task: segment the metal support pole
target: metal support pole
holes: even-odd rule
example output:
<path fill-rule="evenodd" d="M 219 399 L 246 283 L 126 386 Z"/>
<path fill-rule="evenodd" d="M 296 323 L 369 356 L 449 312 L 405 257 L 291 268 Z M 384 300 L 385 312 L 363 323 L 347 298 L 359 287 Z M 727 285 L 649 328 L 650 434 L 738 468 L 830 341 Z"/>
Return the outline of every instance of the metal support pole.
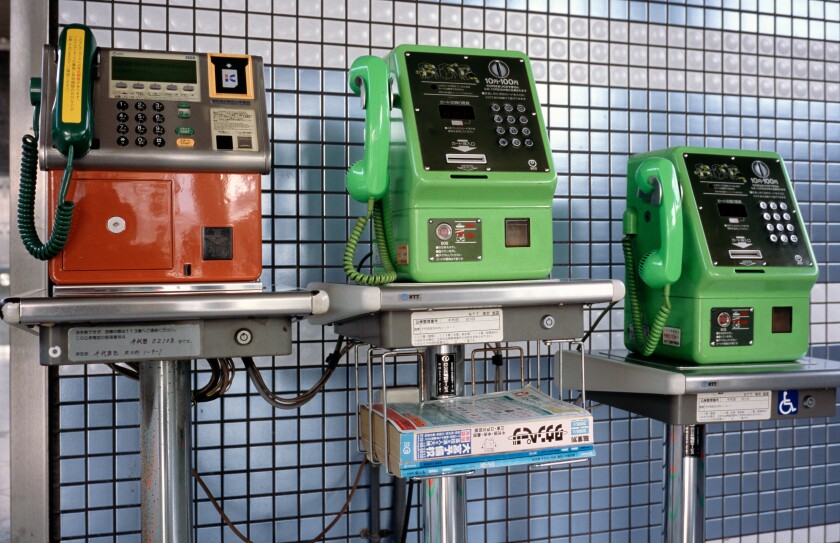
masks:
<path fill-rule="evenodd" d="M 422 483 L 423 487 L 422 498 L 424 521 L 423 541 L 429 543 L 467 543 L 466 502 L 466 475 L 425 479 Z M 422 401 L 460 396 L 464 395 L 464 345 L 428 347 L 424 363 L 425 367 L 424 389 L 421 391 Z"/>
<path fill-rule="evenodd" d="M 704 480 L 705 473 L 703 445 L 704 425 L 666 425 L 665 464 L 665 543 L 702 543 L 704 539 L 704 495 L 705 491 Z"/>
<path fill-rule="evenodd" d="M 146 543 L 188 543 L 192 541 L 192 499 L 190 374 L 191 364 L 187 361 L 158 361 L 140 363 L 141 505 L 141 519 L 142 541 Z"/>

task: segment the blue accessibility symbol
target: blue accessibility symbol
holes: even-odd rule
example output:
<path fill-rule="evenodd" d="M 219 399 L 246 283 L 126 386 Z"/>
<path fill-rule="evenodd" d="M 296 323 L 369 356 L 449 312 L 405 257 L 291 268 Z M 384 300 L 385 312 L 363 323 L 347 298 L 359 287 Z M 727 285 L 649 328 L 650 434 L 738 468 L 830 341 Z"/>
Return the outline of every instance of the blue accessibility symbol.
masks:
<path fill-rule="evenodd" d="M 798 390 L 786 390 L 777 392 L 777 410 L 778 414 L 783 416 L 794 415 L 798 413 L 799 399 Z"/>

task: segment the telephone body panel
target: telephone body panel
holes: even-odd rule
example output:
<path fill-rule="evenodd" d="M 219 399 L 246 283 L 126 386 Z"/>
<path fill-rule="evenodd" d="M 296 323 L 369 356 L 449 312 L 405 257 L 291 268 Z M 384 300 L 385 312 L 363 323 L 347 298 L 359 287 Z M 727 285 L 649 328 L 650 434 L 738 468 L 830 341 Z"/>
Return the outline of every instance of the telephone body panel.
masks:
<path fill-rule="evenodd" d="M 557 179 L 528 57 L 518 52 L 404 45 L 393 50 L 386 59 L 390 126 L 390 141 L 387 151 L 389 188 L 382 198 L 385 231 L 390 255 L 400 280 L 421 282 L 509 280 L 544 278 L 550 274 L 553 263 L 552 202 Z"/>
<path fill-rule="evenodd" d="M 625 345 L 638 351 L 630 298 L 636 296 L 647 332 L 663 300 L 663 288 L 648 286 L 638 272 L 646 256 L 670 251 L 682 243 L 679 277 L 670 287 L 671 308 L 661 338 L 654 351 L 657 355 L 701 364 L 791 361 L 807 354 L 810 316 L 810 291 L 818 276 L 818 269 L 784 163 L 779 155 L 771 152 L 678 147 L 632 156 L 628 164 L 627 207 L 637 226 L 632 241 L 632 252 L 638 265 L 626 271 L 626 281 L 634 281 L 636 289 L 628 288 L 625 316 Z M 650 196 L 642 193 L 634 179 L 651 159 L 665 159 L 674 167 L 681 200 L 682 237 L 665 247 L 660 238 L 662 214 L 655 189 Z"/>
<path fill-rule="evenodd" d="M 74 170 L 66 197 L 75 203 L 75 216 L 64 250 L 49 262 L 50 279 L 59 285 L 253 281 L 261 275 L 261 176 L 270 169 L 270 146 L 267 127 L 262 59 L 251 55 L 145 52 L 98 48 L 92 74 L 78 74 L 92 79 L 90 102 L 93 112 L 91 150 L 73 161 Z M 56 49 L 46 46 L 43 58 L 43 84 L 40 124 L 40 164 L 48 173 L 50 207 L 59 204 L 59 187 L 66 158 L 55 147 L 48 112 L 55 100 L 75 91 L 56 75 Z"/>

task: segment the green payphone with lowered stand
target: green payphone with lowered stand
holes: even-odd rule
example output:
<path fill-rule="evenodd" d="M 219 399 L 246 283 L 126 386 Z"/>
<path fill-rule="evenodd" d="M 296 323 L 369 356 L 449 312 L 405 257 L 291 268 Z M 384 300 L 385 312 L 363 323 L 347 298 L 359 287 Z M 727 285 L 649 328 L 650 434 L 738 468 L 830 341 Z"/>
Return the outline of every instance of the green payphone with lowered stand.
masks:
<path fill-rule="evenodd" d="M 702 364 L 789 361 L 804 356 L 808 348 L 810 291 L 817 278 L 818 269 L 784 164 L 779 154 L 769 152 L 678 147 L 632 156 L 628 162 L 627 207 L 623 220 L 627 297 L 625 308 L 625 346 L 648 357 L 653 354 Z"/>
<path fill-rule="evenodd" d="M 366 115 L 364 157 L 353 165 L 347 175 L 347 190 L 355 200 L 368 204 L 368 213 L 358 221 L 345 250 L 344 267 L 349 279 L 362 284 L 381 284 L 398 280 L 429 282 L 543 279 L 552 269 L 552 205 L 556 176 L 528 57 L 518 52 L 420 46 L 399 46 L 385 58 L 362 56 L 354 62 L 349 74 L 350 89 L 361 96 Z M 374 234 L 381 264 L 380 272 L 369 276 L 354 269 L 355 249 L 370 218 L 374 219 Z"/>

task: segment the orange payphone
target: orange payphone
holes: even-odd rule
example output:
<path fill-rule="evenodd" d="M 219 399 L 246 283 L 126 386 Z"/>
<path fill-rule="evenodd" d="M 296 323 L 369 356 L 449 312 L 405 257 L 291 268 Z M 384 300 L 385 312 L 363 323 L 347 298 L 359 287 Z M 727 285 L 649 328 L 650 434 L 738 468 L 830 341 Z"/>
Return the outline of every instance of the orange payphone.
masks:
<path fill-rule="evenodd" d="M 61 34 L 57 48 L 45 47 L 43 81 L 33 80 L 32 101 L 36 108 L 36 137 L 25 136 L 18 220 L 23 242 L 33 256 L 49 261 L 50 279 L 57 285 L 68 285 L 251 281 L 259 278 L 262 269 L 261 230 L 261 174 L 269 172 L 270 158 L 262 59 L 248 55 L 150 52 L 97 48 L 91 30 L 81 25 L 68 25 Z M 34 188 L 37 164 L 36 152 L 48 173 L 50 209 L 57 209 L 50 222 L 51 235 L 42 244 L 34 227 Z M 38 108 L 45 110 L 38 121 Z"/>

